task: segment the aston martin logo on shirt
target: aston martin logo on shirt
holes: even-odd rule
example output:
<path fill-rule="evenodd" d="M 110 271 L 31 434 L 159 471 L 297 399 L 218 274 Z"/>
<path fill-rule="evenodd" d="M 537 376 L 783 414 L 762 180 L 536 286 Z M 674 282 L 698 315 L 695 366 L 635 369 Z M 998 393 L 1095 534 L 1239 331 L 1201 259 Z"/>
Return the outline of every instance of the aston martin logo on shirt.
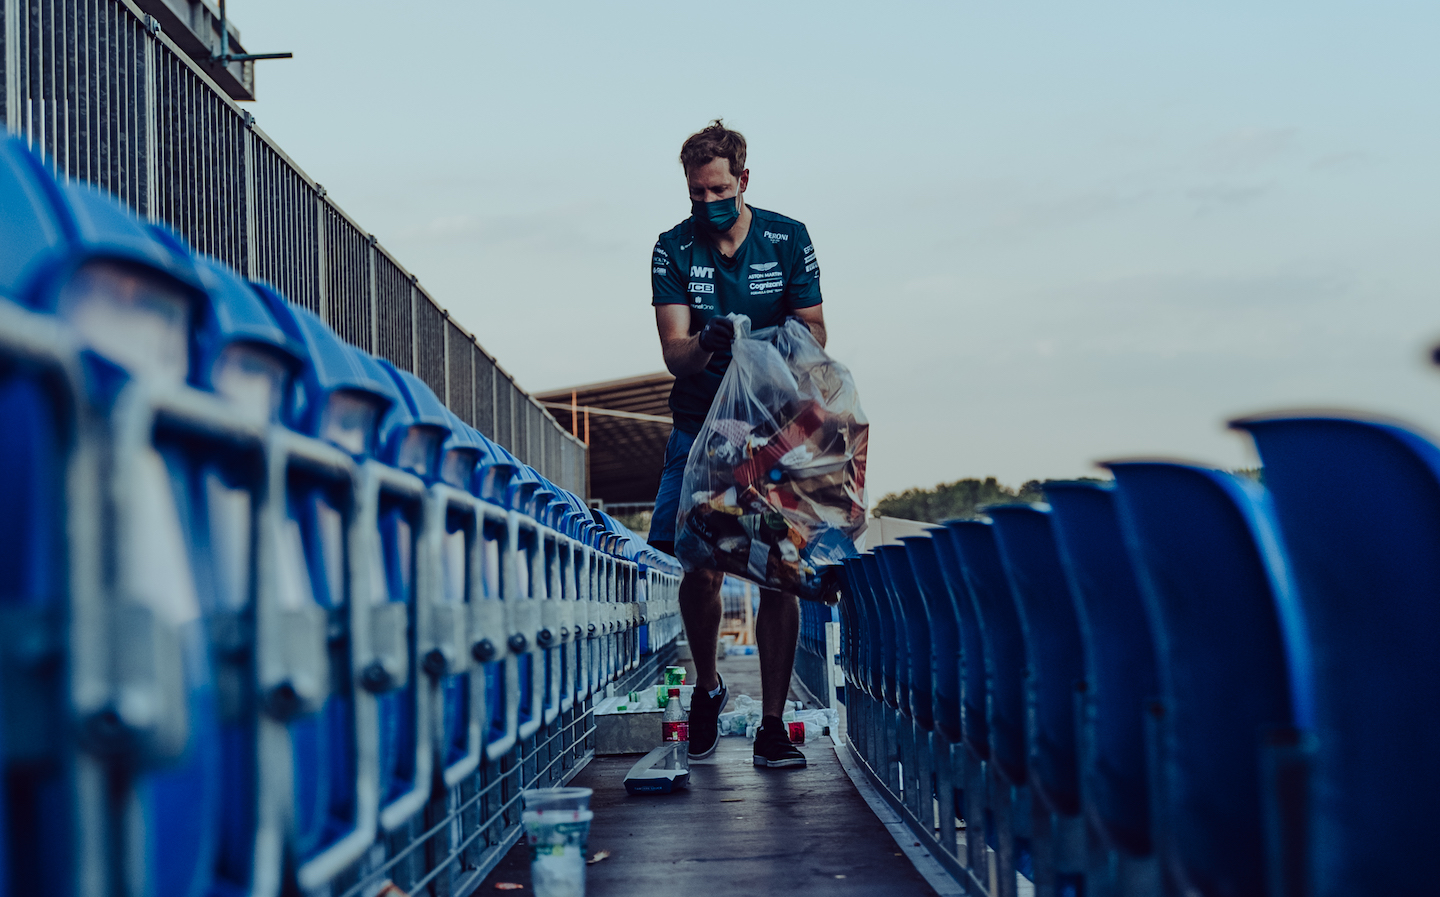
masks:
<path fill-rule="evenodd" d="M 757 271 L 767 271 L 777 266 L 778 262 L 773 261 L 767 263 L 750 265 L 751 268 Z"/>

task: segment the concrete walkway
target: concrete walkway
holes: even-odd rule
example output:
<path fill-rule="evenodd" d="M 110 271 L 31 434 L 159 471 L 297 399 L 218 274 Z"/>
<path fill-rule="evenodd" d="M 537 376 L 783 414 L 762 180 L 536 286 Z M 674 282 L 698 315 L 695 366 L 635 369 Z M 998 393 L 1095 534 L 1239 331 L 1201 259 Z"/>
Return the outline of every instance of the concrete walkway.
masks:
<path fill-rule="evenodd" d="M 713 758 L 693 764 L 689 792 L 631 798 L 624 790 L 623 777 L 639 756 L 597 757 L 572 783 L 594 789 L 590 852 L 609 850 L 609 858 L 588 868 L 587 893 L 593 897 L 671 897 L 676 894 L 715 897 L 762 894 L 809 895 L 935 895 L 858 793 L 840 764 L 829 738 L 802 746 L 810 765 L 804 770 L 756 769 L 752 764 L 750 743 L 742 737 L 723 737 Z M 754 656 L 727 658 L 719 667 L 733 698 L 740 694 L 760 697 L 758 660 Z M 530 889 L 528 852 L 522 843 L 512 850 L 476 893 L 493 893 L 497 882 L 519 883 Z"/>

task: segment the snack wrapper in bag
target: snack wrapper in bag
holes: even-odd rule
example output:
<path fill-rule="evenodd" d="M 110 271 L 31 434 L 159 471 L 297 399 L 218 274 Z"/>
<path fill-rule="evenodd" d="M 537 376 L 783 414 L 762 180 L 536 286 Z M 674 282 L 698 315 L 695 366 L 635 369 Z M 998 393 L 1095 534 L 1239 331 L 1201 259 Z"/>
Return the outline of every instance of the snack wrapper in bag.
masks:
<path fill-rule="evenodd" d="M 825 600 L 824 569 L 856 553 L 855 543 L 866 528 L 865 471 L 868 427 L 850 371 L 823 351 L 803 322 L 791 317 L 781 325 L 751 332 L 747 316 L 732 315 L 736 330 L 731 362 L 687 460 L 677 523 L 676 553 L 685 570 L 714 569 L 811 600 Z"/>

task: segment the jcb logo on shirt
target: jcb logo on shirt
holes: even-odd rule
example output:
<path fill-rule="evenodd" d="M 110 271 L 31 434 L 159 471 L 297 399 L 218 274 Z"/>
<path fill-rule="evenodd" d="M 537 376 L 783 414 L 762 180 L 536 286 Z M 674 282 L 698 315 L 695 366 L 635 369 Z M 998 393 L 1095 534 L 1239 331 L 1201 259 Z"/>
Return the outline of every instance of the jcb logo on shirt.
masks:
<path fill-rule="evenodd" d="M 714 272 L 714 267 L 691 266 L 690 277 L 713 278 Z"/>

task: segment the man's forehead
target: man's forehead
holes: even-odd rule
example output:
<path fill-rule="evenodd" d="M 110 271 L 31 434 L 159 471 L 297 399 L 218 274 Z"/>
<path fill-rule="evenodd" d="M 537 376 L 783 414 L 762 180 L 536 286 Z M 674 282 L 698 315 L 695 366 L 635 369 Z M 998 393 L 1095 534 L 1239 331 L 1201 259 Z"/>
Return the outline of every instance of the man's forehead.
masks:
<path fill-rule="evenodd" d="M 729 185 L 736 181 L 737 177 L 730 172 L 728 160 L 717 157 L 704 165 L 693 167 L 687 171 L 687 181 L 691 184 L 702 187 Z"/>

